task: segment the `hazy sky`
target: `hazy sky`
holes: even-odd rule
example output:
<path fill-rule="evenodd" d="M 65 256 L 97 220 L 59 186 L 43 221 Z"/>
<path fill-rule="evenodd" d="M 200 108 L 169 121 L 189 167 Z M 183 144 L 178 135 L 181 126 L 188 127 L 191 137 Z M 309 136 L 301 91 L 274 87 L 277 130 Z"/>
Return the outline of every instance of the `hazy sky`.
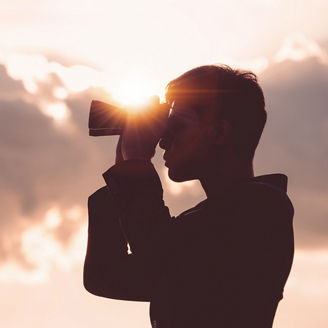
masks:
<path fill-rule="evenodd" d="M 124 328 L 137 327 L 150 327 L 147 303 L 123 302 L 98 298 L 87 293 L 82 287 L 82 266 L 86 245 L 87 197 L 104 184 L 101 174 L 113 164 L 116 137 L 94 138 L 88 136 L 87 124 L 89 105 L 92 98 L 106 101 L 131 102 L 154 93 L 161 95 L 167 82 L 192 67 L 205 64 L 224 63 L 241 68 L 254 70 L 258 75 L 266 97 L 268 120 L 255 160 L 255 174 L 282 172 L 289 176 L 289 194 L 295 205 L 295 231 L 296 249 L 294 265 L 275 319 L 274 328 L 327 328 L 328 262 L 328 186 L 327 182 L 328 156 L 328 1 L 277 1 L 273 0 L 205 1 L 78 1 L 23 1 L 11 0 L 0 3 L 0 200 L 2 212 L 0 223 L 0 265 L 1 307 L 0 326 L 5 328 L 106 327 Z M 154 162 L 160 174 L 165 192 L 165 200 L 173 216 L 194 205 L 205 197 L 198 182 L 178 184 L 169 181 L 161 158 L 163 153 L 159 149 Z"/>

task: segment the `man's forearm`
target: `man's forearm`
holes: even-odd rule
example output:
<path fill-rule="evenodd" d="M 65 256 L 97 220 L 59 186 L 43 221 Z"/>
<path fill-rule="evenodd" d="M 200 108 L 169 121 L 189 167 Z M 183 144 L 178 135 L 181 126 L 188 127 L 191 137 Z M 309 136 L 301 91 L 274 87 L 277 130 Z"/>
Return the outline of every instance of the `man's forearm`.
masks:
<path fill-rule="evenodd" d="M 165 261 L 164 259 L 168 251 L 167 242 L 170 227 L 172 226 L 170 214 L 162 199 L 162 188 L 158 175 L 150 162 L 132 160 L 120 163 L 110 168 L 104 175 L 107 186 L 99 190 L 89 198 L 89 225 L 88 246 L 84 272 L 84 280 L 86 289 L 95 295 L 118 299 L 149 301 L 156 278 Z M 127 254 L 127 239 L 133 254 Z"/>
<path fill-rule="evenodd" d="M 114 270 L 110 269 L 116 265 L 114 263 L 127 256 L 127 244 L 120 228 L 117 216 L 118 214 L 112 200 L 110 193 L 105 186 L 89 197 L 88 204 L 89 223 L 88 230 L 88 241 L 87 252 L 84 267 L 84 285 L 89 291 L 93 291 L 106 282 L 111 279 L 116 280 L 113 276 Z"/>
<path fill-rule="evenodd" d="M 103 175 L 108 187 L 117 203 L 120 210 L 120 215 L 121 225 L 128 240 L 131 248 L 132 253 L 143 259 L 152 261 L 161 257 L 168 251 L 167 246 L 167 239 L 172 225 L 170 213 L 163 201 L 163 192 L 160 180 L 156 171 L 150 161 L 142 160 L 129 160 L 120 163 L 112 167 L 106 172 Z"/>

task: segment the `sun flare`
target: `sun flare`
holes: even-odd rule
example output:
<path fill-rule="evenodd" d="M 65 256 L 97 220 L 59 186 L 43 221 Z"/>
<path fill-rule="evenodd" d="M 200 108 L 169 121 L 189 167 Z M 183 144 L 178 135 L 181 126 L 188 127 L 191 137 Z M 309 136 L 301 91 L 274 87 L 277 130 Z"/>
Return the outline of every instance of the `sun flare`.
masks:
<path fill-rule="evenodd" d="M 111 89 L 111 93 L 114 99 L 123 107 L 130 111 L 141 111 L 145 105 L 149 102 L 152 97 L 157 95 L 160 96 L 159 90 L 156 90 L 150 81 L 148 81 L 144 78 L 136 76 L 130 76 L 119 83 L 115 87 Z"/>

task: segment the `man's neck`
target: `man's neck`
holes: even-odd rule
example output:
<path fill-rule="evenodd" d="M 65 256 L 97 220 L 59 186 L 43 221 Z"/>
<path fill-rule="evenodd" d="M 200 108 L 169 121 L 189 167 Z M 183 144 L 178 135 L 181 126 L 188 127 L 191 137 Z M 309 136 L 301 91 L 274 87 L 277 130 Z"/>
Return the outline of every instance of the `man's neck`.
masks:
<path fill-rule="evenodd" d="M 233 162 L 225 163 L 209 168 L 205 175 L 200 178 L 199 179 L 204 190 L 208 198 L 214 197 L 222 193 L 226 188 L 235 183 L 239 181 L 254 177 L 254 173 L 253 166 L 252 162 L 247 163 L 240 161 L 235 161 Z"/>

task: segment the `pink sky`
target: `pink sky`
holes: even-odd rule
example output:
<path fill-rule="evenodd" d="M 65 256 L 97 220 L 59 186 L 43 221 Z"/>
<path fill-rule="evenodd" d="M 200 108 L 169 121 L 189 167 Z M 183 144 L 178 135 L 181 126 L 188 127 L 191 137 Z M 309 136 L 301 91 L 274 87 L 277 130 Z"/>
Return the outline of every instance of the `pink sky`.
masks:
<path fill-rule="evenodd" d="M 294 264 L 275 318 L 274 328 L 327 328 L 328 262 L 327 186 L 328 148 L 328 42 L 327 1 L 277 1 L 273 0 L 223 1 L 146 1 L 37 1 L 2 1 L 0 8 L 0 112 L 1 178 L 0 263 L 1 309 L 0 326 L 5 328 L 106 327 L 149 327 L 148 304 L 110 300 L 89 295 L 82 286 L 82 267 L 86 244 L 86 204 L 88 196 L 104 184 L 101 175 L 114 161 L 116 137 L 100 138 L 88 137 L 87 123 L 89 104 L 92 99 L 127 102 L 138 100 L 139 95 L 161 94 L 167 82 L 184 71 L 200 64 L 226 63 L 236 67 L 251 69 L 257 73 L 265 94 L 268 113 L 268 122 L 256 155 L 255 174 L 282 172 L 289 176 L 289 194 L 295 205 L 295 232 L 296 250 Z M 160 174 L 165 191 L 165 200 L 173 216 L 194 205 L 205 197 L 198 182 L 179 184 L 168 181 L 159 150 L 153 162 Z"/>

